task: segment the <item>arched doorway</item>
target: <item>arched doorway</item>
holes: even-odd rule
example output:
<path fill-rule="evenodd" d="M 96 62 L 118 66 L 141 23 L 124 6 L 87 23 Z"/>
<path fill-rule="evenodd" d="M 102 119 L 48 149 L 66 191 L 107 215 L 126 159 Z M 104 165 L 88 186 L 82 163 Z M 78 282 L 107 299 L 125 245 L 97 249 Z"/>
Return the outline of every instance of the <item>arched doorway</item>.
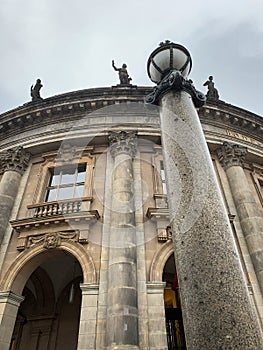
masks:
<path fill-rule="evenodd" d="M 168 350 L 186 350 L 186 346 L 183 325 L 182 315 L 180 302 L 179 289 L 175 264 L 174 254 L 171 254 L 164 266 L 162 279 L 166 284 L 164 292 L 164 300 L 165 308 L 166 324 L 167 338 Z"/>
<path fill-rule="evenodd" d="M 81 302 L 81 293 L 79 285 L 83 280 L 83 274 L 80 264 L 72 254 L 64 250 L 53 249 L 41 263 L 33 272 L 27 280 L 22 293 L 24 299 L 19 308 L 10 346 L 10 350 L 52 350 L 77 349 L 79 325 Z"/>

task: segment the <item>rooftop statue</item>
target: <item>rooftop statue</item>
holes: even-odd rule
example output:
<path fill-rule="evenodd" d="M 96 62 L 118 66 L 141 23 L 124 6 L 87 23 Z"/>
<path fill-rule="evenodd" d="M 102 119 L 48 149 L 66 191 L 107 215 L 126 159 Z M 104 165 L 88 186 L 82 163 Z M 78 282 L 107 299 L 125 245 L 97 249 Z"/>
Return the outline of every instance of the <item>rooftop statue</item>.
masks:
<path fill-rule="evenodd" d="M 127 65 L 125 64 L 123 64 L 121 68 L 117 68 L 115 65 L 114 60 L 112 60 L 112 66 L 114 69 L 114 70 L 119 72 L 120 85 L 128 85 L 132 84 L 129 82 L 133 79 L 130 77 L 129 76 L 127 70 Z"/>
<path fill-rule="evenodd" d="M 32 98 L 32 102 L 40 101 L 44 99 L 42 98 L 41 98 L 40 94 L 40 90 L 43 86 L 40 79 L 37 79 L 35 86 L 32 85 L 30 89 L 30 93 Z"/>
<path fill-rule="evenodd" d="M 214 87 L 213 76 L 209 76 L 208 80 L 202 85 L 208 87 L 208 90 L 206 96 L 208 100 L 218 100 L 219 98 L 218 90 Z"/>

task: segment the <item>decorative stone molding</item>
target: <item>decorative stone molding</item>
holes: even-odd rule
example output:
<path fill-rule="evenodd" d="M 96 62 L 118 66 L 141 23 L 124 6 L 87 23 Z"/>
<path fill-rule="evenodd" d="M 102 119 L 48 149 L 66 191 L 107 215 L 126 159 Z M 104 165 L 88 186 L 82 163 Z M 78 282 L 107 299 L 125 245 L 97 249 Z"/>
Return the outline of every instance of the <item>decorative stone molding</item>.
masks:
<path fill-rule="evenodd" d="M 123 131 L 119 132 L 110 132 L 108 137 L 110 145 L 110 151 L 113 158 L 114 158 L 119 154 L 123 153 L 127 154 L 131 157 L 134 158 L 136 153 L 136 148 L 137 144 L 136 135 L 134 132 L 128 132 Z"/>
<path fill-rule="evenodd" d="M 89 283 L 82 283 L 80 284 L 80 288 L 82 291 L 82 296 L 83 294 L 90 295 L 98 295 L 99 291 L 99 285 L 97 284 L 91 283 L 93 284 Z"/>
<path fill-rule="evenodd" d="M 93 210 L 81 211 L 77 212 L 69 211 L 63 214 L 56 211 L 48 215 L 48 211 L 43 212 L 41 208 L 49 208 L 49 206 L 43 203 L 39 204 L 30 206 L 29 207 L 35 210 L 34 214 L 30 217 L 16 220 L 10 221 L 11 226 L 19 233 L 26 232 L 26 234 L 30 230 L 42 227 L 42 228 L 48 225 L 56 224 L 57 226 L 60 225 L 69 224 L 67 226 L 84 224 L 88 227 L 93 224 L 101 218 L 97 210 Z M 36 215 L 36 209 L 38 210 Z M 39 210 L 40 207 L 41 213 Z M 42 213 L 42 215 L 39 214 Z"/>
<path fill-rule="evenodd" d="M 17 249 L 21 251 L 27 248 L 31 248 L 37 245 L 42 245 L 44 248 L 49 249 L 53 249 L 58 247 L 62 245 L 62 241 L 67 241 L 78 242 L 79 240 L 79 232 L 77 231 L 66 231 L 64 232 L 52 232 L 44 234 L 36 235 L 29 235 L 26 237 L 22 237 L 18 239 Z"/>
<path fill-rule="evenodd" d="M 13 261 L 0 281 L 0 289 L 6 291 L 11 290 L 18 295 L 21 295 L 26 282 L 29 278 L 33 270 L 34 270 L 50 256 L 45 253 L 52 252 L 43 247 L 43 243 L 38 245 L 34 245 L 31 249 L 27 249 L 20 253 Z M 59 249 L 74 256 L 75 258 L 80 264 L 83 274 L 83 283 L 97 284 L 98 282 L 95 265 L 93 260 L 87 249 L 80 244 L 71 240 L 62 240 Z M 32 268 L 32 270 L 28 268 L 29 264 Z"/>
<path fill-rule="evenodd" d="M 174 253 L 174 249 L 173 244 L 171 240 L 169 240 L 160 246 L 160 247 L 155 253 L 150 267 L 149 276 L 149 282 L 161 281 L 162 279 L 163 271 L 166 263 L 170 256 Z"/>
<path fill-rule="evenodd" d="M 20 133 L 23 129 L 32 130 L 44 126 L 58 123 L 58 120 L 63 122 L 64 121 L 70 119 L 71 121 L 88 114 L 107 106 L 124 104 L 129 103 L 138 103 L 143 104 L 144 96 L 152 91 L 152 87 L 135 87 L 131 86 L 126 88 L 122 87 L 96 88 L 87 89 L 63 94 L 47 98 L 39 104 L 35 104 L 29 103 L 10 111 L 1 114 L 0 131 L 0 138 L 6 138 L 7 134 L 13 134 Z"/>
<path fill-rule="evenodd" d="M 58 152 L 56 162 L 59 163 L 68 163 L 73 162 L 74 159 L 79 158 L 79 153 L 81 152 L 77 152 L 76 146 L 71 146 L 71 144 L 69 143 L 63 143 L 60 148 Z"/>
<path fill-rule="evenodd" d="M 2 291 L 4 292 L 0 292 L 0 304 L 3 303 L 7 303 L 13 305 L 17 307 L 19 307 L 21 302 L 24 300 L 24 296 L 18 295 L 14 293 L 11 291 Z"/>
<path fill-rule="evenodd" d="M 246 147 L 235 144 L 231 144 L 227 142 L 224 142 L 222 147 L 218 148 L 216 151 L 219 161 L 222 166 L 225 170 L 233 166 L 239 166 L 243 167 L 244 162 L 246 154 L 247 154 L 247 149 Z"/>
<path fill-rule="evenodd" d="M 0 163 L 1 165 L 0 174 L 2 174 L 7 171 L 15 171 L 22 175 L 27 167 L 29 163 L 31 157 L 30 153 L 25 151 L 22 146 L 18 146 L 18 147 L 11 149 L 9 149 L 1 153 L 0 154 Z"/>
<path fill-rule="evenodd" d="M 161 281 L 150 281 L 152 282 L 147 282 L 147 294 L 163 294 L 164 289 L 166 285 L 166 283 Z"/>
<path fill-rule="evenodd" d="M 158 220 L 162 219 L 163 220 L 168 220 L 170 219 L 169 212 L 168 208 L 148 208 L 146 213 L 146 217 L 149 219 L 153 219 Z"/>
<path fill-rule="evenodd" d="M 166 229 L 161 230 L 158 234 L 157 239 L 158 237 L 158 242 L 167 242 L 168 240 L 172 240 L 172 231 L 170 226 L 167 226 Z"/>

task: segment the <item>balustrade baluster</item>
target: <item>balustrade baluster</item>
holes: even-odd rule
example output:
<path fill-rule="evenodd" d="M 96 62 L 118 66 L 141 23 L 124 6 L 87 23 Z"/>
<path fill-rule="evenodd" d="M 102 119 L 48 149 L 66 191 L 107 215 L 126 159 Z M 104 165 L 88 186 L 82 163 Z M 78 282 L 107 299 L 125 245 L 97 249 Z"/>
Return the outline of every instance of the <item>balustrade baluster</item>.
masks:
<path fill-rule="evenodd" d="M 45 205 L 43 207 L 42 215 L 40 216 L 46 216 L 47 215 L 48 207 L 49 206 Z"/>

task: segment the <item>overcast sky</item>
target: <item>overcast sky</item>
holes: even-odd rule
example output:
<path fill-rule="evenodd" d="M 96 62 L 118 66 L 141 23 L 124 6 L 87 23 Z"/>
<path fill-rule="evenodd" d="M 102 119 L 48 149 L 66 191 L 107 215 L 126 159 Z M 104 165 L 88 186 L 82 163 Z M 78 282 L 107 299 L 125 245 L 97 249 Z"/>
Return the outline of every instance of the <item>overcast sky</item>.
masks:
<path fill-rule="evenodd" d="M 190 77 L 198 89 L 206 93 L 206 88 L 202 86 L 210 74 L 214 76 L 215 85 L 219 92 L 221 100 L 249 110 L 263 116 L 263 0 L 190 0 L 186 1 L 170 0 L 136 0 L 130 1 L 108 0 L 1 0 L 0 15 L 0 41 L 1 45 L 0 66 L 0 109 L 1 113 L 30 101 L 29 87 L 40 77 L 44 86 L 40 92 L 43 98 L 66 92 L 93 87 L 111 86 L 118 84 L 118 74 L 110 67 L 113 58 L 117 67 L 127 62 L 129 75 L 133 78 L 132 83 L 138 85 L 153 85 L 147 76 L 146 65 L 149 54 L 163 41 L 167 39 L 183 45 L 190 51 L 194 63 Z"/>

